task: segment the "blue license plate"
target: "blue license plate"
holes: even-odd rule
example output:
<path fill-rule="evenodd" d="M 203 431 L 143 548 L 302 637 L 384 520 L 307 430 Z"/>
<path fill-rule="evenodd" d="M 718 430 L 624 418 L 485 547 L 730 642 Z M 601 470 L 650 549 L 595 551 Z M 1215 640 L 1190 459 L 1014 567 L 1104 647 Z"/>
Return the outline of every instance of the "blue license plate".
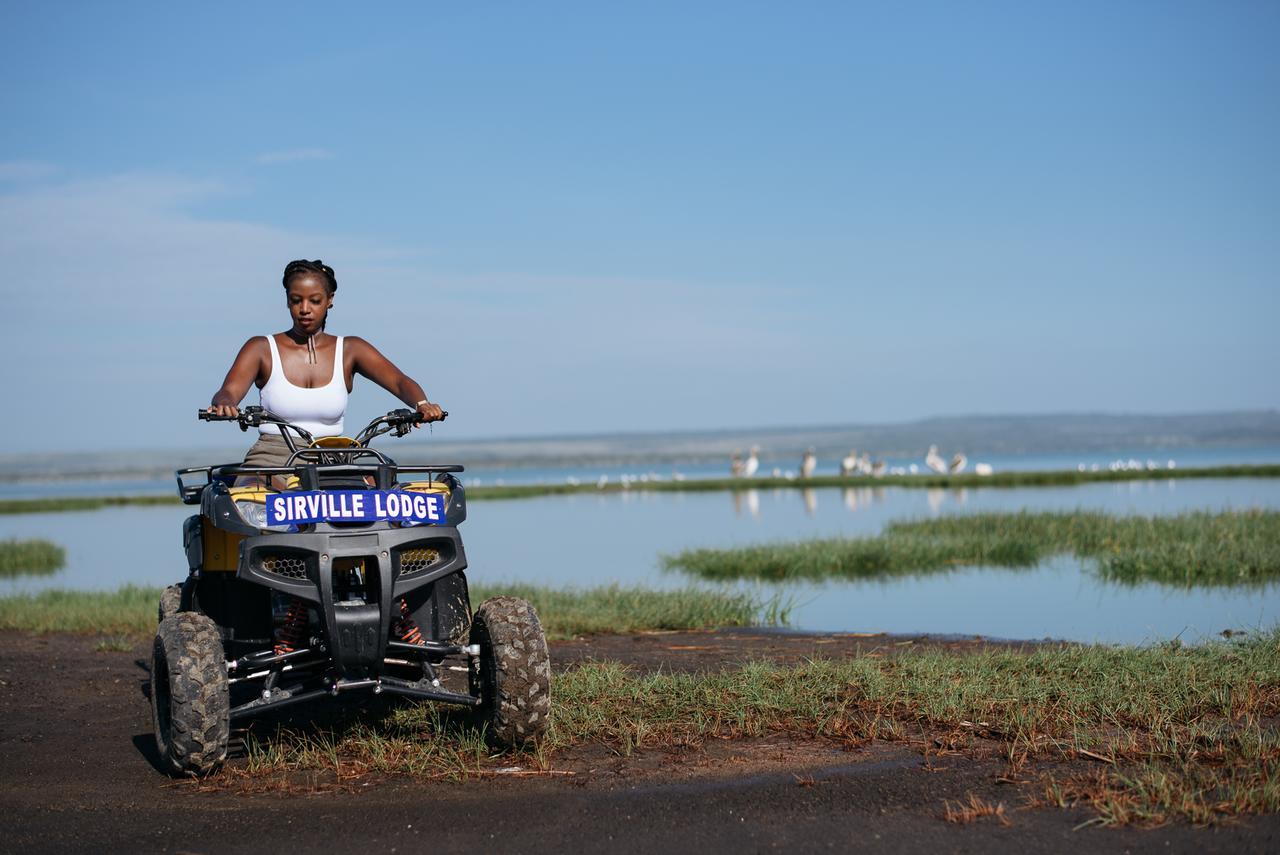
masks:
<path fill-rule="evenodd" d="M 371 522 L 388 520 L 421 524 L 443 524 L 445 520 L 444 496 L 440 494 L 428 494 L 412 492 L 369 490 L 317 490 L 269 494 L 266 501 L 267 524 L 272 526 L 321 522 Z"/>

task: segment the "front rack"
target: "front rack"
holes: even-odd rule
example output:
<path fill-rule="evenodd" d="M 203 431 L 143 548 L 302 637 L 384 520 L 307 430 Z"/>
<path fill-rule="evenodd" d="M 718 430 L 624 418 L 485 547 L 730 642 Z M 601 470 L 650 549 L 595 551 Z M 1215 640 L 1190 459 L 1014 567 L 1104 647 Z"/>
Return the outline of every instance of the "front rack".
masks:
<path fill-rule="evenodd" d="M 313 462 L 303 462 L 279 467 L 247 466 L 237 463 L 182 468 L 176 471 L 179 494 L 184 504 L 199 504 L 202 491 L 215 480 L 246 476 L 294 476 L 298 478 L 298 489 L 305 490 L 321 489 L 321 477 L 372 478 L 374 487 L 384 490 L 393 489 L 400 473 L 452 474 L 466 471 L 462 464 L 397 464 L 378 454 L 382 462 L 325 464 Z M 365 451 L 370 449 L 314 449 L 325 453 Z M 188 483 L 183 476 L 204 476 L 202 481 Z M 295 458 L 312 449 L 304 449 L 295 454 Z"/>

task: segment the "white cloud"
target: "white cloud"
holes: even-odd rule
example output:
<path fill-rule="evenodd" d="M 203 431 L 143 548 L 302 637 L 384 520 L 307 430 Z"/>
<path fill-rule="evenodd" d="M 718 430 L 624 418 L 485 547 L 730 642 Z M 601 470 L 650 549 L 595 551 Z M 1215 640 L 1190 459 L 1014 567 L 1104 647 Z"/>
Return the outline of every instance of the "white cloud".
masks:
<path fill-rule="evenodd" d="M 778 293 L 674 281 L 513 273 L 446 274 L 425 264 L 422 250 L 337 234 L 312 233 L 244 219 L 212 219 L 191 212 L 205 200 L 234 197 L 244 190 L 216 180 L 174 175 L 137 173 L 0 190 L 0 338 L 20 359 L 7 360 L 0 371 L 8 399 L 44 412 L 62 412 L 70 401 L 94 417 L 94 440 L 106 447 L 197 444 L 204 440 L 189 411 L 207 402 L 243 340 L 288 326 L 279 276 L 288 259 L 322 257 L 336 265 L 340 286 L 330 329 L 370 340 L 455 412 L 450 428 L 460 436 L 609 429 L 682 423 L 671 402 L 681 399 L 706 409 L 724 400 L 749 401 L 753 389 L 768 387 L 792 341 L 789 308 Z M 38 432 L 19 435 L 12 419 L 1 429 L 8 447 L 48 448 L 83 443 L 85 425 L 50 422 Z M 389 406 L 386 394 L 361 380 L 350 410 L 358 419 Z"/>
<path fill-rule="evenodd" d="M 332 152 L 323 148 L 301 148 L 297 149 L 270 152 L 261 154 L 254 159 L 260 165 L 274 165 L 308 161 L 327 160 L 334 156 Z"/>

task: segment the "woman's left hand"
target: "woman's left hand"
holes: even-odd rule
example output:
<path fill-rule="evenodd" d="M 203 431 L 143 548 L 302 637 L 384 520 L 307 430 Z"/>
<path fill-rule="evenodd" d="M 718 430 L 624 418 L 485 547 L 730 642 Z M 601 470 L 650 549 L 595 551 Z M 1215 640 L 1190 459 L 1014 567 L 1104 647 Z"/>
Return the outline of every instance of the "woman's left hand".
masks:
<path fill-rule="evenodd" d="M 442 420 L 444 416 L 442 408 L 438 405 L 427 401 L 423 401 L 416 406 L 416 411 L 422 415 L 422 421 L 414 427 L 419 427 L 423 424 Z"/>

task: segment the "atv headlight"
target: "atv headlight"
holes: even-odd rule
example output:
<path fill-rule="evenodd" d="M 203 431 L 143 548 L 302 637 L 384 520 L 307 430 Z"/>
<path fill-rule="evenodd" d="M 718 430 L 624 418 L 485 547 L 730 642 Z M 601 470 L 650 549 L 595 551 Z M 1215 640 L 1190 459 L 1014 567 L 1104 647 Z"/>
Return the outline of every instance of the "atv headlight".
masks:
<path fill-rule="evenodd" d="M 273 531 L 289 531 L 292 526 L 286 525 L 271 526 L 267 525 L 266 510 L 265 503 L 244 500 L 234 501 L 236 509 L 244 520 L 251 525 L 258 528 Z"/>

